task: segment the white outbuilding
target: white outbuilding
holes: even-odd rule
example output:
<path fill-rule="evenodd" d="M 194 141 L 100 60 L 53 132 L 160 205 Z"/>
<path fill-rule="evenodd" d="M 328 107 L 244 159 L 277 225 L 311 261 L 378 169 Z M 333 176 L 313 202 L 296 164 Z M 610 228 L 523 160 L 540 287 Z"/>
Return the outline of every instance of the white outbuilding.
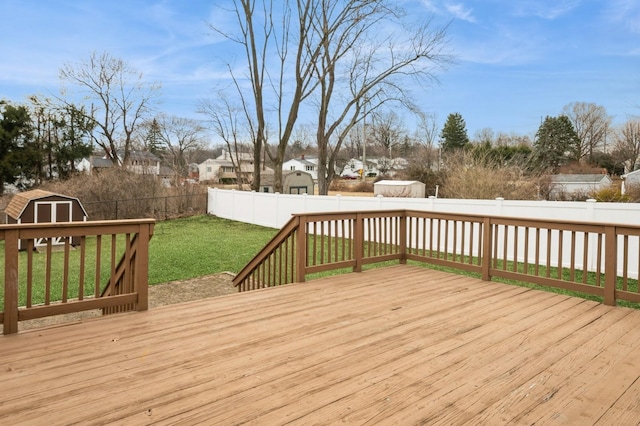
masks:
<path fill-rule="evenodd" d="M 425 184 L 418 181 L 394 180 L 381 180 L 381 181 L 374 183 L 374 195 L 377 196 L 403 198 L 425 198 Z"/>

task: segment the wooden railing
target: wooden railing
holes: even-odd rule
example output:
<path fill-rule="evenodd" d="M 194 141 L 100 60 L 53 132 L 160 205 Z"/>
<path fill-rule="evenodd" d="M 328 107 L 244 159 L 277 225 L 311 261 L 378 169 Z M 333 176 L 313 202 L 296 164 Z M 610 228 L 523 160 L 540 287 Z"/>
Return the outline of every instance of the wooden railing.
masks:
<path fill-rule="evenodd" d="M 359 273 L 363 265 L 392 260 L 405 263 L 409 260 L 459 269 L 476 273 L 485 281 L 497 277 L 585 293 L 601 297 L 606 304 L 613 305 L 619 300 L 640 302 L 637 279 L 640 274 L 640 226 L 580 223 L 575 222 L 466 215 L 420 211 L 395 210 L 387 211 L 324 213 L 296 215 L 281 230 L 233 280 L 241 291 L 305 281 L 307 275 L 324 271 L 347 268 Z"/>
<path fill-rule="evenodd" d="M 155 221 L 151 219 L 134 220 L 0 225 L 0 241 L 4 241 L 4 261 L 3 310 L 0 314 L 4 334 L 17 333 L 19 321 L 102 308 L 104 314 L 132 310 L 148 310 L 148 249 Z M 46 243 L 35 250 L 35 241 L 42 238 Z M 54 241 L 63 243 L 54 245 Z"/>

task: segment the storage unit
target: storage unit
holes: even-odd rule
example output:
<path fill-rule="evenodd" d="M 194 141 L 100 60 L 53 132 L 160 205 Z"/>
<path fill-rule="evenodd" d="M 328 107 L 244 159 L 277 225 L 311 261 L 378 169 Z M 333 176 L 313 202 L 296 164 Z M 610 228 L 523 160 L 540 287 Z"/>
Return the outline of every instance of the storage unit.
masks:
<path fill-rule="evenodd" d="M 315 184 L 312 176 L 310 173 L 302 171 L 283 171 L 282 173 L 283 187 L 282 194 L 303 194 L 314 195 L 315 191 Z M 274 174 L 266 174 L 261 180 L 261 192 L 270 193 L 274 192 Z"/>
<path fill-rule="evenodd" d="M 413 198 L 425 198 L 425 184 L 421 182 L 417 181 L 389 180 L 383 180 L 374 183 L 374 196 L 392 197 Z"/>
<path fill-rule="evenodd" d="M 86 221 L 88 216 L 85 209 L 77 198 L 63 195 L 41 190 L 33 190 L 16 194 L 12 199 L 5 210 L 7 224 L 32 223 L 48 223 L 82 221 Z M 35 242 L 35 246 L 41 246 L 46 244 L 46 240 L 38 238 Z M 52 244 L 56 245 L 65 244 L 61 238 L 55 238 Z M 74 238 L 71 244 L 79 244 L 79 238 Z M 20 249 L 27 248 L 22 246 L 27 242 L 20 241 Z"/>

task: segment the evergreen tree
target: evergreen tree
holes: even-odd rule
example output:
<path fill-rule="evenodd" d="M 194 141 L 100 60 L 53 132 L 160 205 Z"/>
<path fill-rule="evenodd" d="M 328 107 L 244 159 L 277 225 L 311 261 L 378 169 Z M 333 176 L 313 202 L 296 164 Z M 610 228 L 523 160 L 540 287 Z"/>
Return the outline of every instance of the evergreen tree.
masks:
<path fill-rule="evenodd" d="M 442 150 L 446 152 L 464 148 L 470 143 L 466 128 L 466 124 L 460 113 L 453 113 L 448 116 L 440 135 Z"/>
<path fill-rule="evenodd" d="M 558 117 L 553 117 L 547 116 L 537 131 L 534 146 L 534 153 L 538 168 L 557 171 L 559 167 L 573 161 L 578 161 L 580 154 L 580 140 L 567 116 L 562 115 Z"/>
<path fill-rule="evenodd" d="M 144 146 L 145 150 L 158 156 L 162 156 L 165 147 L 165 143 L 163 139 L 162 130 L 158 121 L 155 117 L 151 122 L 145 123 L 145 127 L 147 127 L 147 131 L 144 137 Z"/>
<path fill-rule="evenodd" d="M 72 104 L 66 106 L 61 110 L 62 119 L 63 117 L 60 135 L 56 149 L 55 158 L 60 178 L 68 178 L 71 174 L 75 172 L 75 162 L 92 154 L 93 148 L 90 138 L 94 125 L 93 121 L 88 119 L 83 107 L 79 108 Z"/>
<path fill-rule="evenodd" d="M 84 107 L 79 108 L 72 104 L 56 105 L 48 99 L 41 99 L 34 95 L 30 99 L 32 104 L 30 109 L 33 129 L 33 140 L 40 154 L 37 164 L 37 175 L 35 184 L 40 184 L 44 179 L 52 180 L 57 178 L 66 179 L 75 171 L 75 162 L 90 155 L 93 150 L 90 138 L 94 120 L 89 119 Z"/>
<path fill-rule="evenodd" d="M 28 109 L 23 106 L 15 107 L 9 104 L 0 102 L 0 196 L 4 191 L 4 185 L 7 183 L 16 183 L 19 178 L 23 178 L 26 183 L 35 175 L 36 170 L 35 165 L 37 162 L 40 154 L 33 142 L 32 132 L 33 132 L 31 120 Z"/>

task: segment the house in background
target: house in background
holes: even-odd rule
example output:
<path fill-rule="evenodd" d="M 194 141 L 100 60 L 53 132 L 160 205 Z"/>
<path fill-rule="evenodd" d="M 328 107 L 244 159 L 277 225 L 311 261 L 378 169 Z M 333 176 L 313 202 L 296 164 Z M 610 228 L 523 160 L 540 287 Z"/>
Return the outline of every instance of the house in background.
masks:
<path fill-rule="evenodd" d="M 406 159 L 399 157 L 391 159 L 384 157 L 373 157 L 366 159 L 366 163 L 365 172 L 367 177 L 375 177 L 383 175 L 393 177 L 406 168 L 408 163 Z M 362 159 L 353 158 L 346 163 L 340 175 L 342 178 L 356 178 L 361 176 L 363 165 Z"/>
<path fill-rule="evenodd" d="M 313 195 L 315 192 L 315 186 L 313 177 L 310 173 L 302 171 L 283 170 L 282 183 L 282 194 L 306 194 Z M 260 188 L 260 192 L 270 193 L 274 193 L 274 182 L 275 174 L 271 173 L 261 176 Z"/>
<path fill-rule="evenodd" d="M 288 160 L 289 161 L 284 162 L 282 167 L 283 171 L 303 171 L 309 173 L 312 177 L 315 182 L 318 178 L 318 158 L 307 158 L 306 160 L 304 154 L 300 158 Z"/>
<path fill-rule="evenodd" d="M 592 193 L 609 187 L 612 183 L 611 178 L 605 174 L 560 174 L 551 176 L 549 188 L 549 199 L 554 200 L 560 200 L 580 196 L 587 196 Z"/>
<path fill-rule="evenodd" d="M 161 164 L 161 160 L 155 155 L 149 152 L 141 151 L 131 151 L 129 155 L 129 164 L 125 167 L 131 171 L 138 174 L 148 174 L 158 176 L 162 176 Z M 89 174 L 94 174 L 98 173 L 102 170 L 113 167 L 113 162 L 108 157 L 92 155 L 88 158 L 82 159 L 76 166 L 77 170 L 83 171 Z M 118 153 L 119 158 L 123 158 L 124 153 Z"/>
<path fill-rule="evenodd" d="M 635 171 L 621 175 L 622 180 L 621 193 L 624 194 L 632 187 L 640 187 L 640 170 L 635 170 Z"/>
<path fill-rule="evenodd" d="M 238 176 L 237 171 L 239 167 L 240 177 L 244 183 L 249 183 L 253 182 L 254 163 L 252 153 L 239 153 L 237 155 L 224 150 L 221 155 L 214 159 L 208 159 L 198 165 L 198 173 L 200 182 L 207 182 L 225 184 L 233 184 L 237 183 Z M 273 168 L 264 167 L 261 173 L 261 179 L 268 174 L 273 173 Z"/>
<path fill-rule="evenodd" d="M 172 185 L 175 177 L 174 171 L 169 167 L 161 165 L 161 160 L 155 155 L 149 152 L 143 151 L 131 151 L 129 157 L 129 163 L 125 168 L 137 174 L 150 175 L 162 181 L 163 185 L 168 187 Z M 113 168 L 113 162 L 105 156 L 99 156 L 93 155 L 79 161 L 76 165 L 76 170 L 93 175 L 97 174 L 104 170 Z M 123 157 L 125 153 L 119 153 L 119 158 Z"/>

